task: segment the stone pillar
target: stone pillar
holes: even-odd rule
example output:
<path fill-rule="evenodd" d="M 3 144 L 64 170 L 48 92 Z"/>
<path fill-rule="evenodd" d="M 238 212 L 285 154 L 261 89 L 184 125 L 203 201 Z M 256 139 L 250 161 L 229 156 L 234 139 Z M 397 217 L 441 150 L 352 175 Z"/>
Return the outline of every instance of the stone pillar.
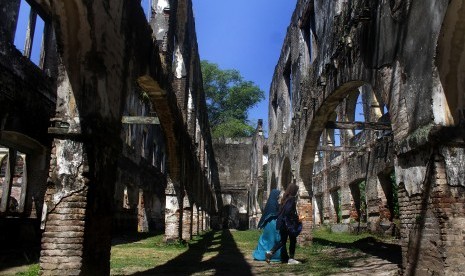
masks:
<path fill-rule="evenodd" d="M 139 189 L 138 210 L 138 232 L 142 232 L 146 233 L 149 232 L 148 218 L 147 216 L 144 198 L 144 191 L 141 189 Z"/>
<path fill-rule="evenodd" d="M 352 209 L 352 198 L 350 188 L 347 186 L 345 186 L 340 188 L 341 194 L 340 192 L 341 198 L 341 205 L 342 219 L 341 223 L 350 223 L 350 216 Z"/>
<path fill-rule="evenodd" d="M 379 198 L 378 183 L 378 178 L 375 174 L 375 176 L 370 176 L 366 181 L 366 197 L 367 203 L 366 201 L 367 206 L 366 211 L 367 209 L 367 224 L 369 231 L 376 232 L 379 226 L 380 212 L 381 199 Z"/>
<path fill-rule="evenodd" d="M 208 230 L 206 231 L 210 230 L 210 216 L 207 212 L 206 214 L 206 221 L 205 219 L 206 223 L 205 230 Z"/>
<path fill-rule="evenodd" d="M 182 227 L 182 239 L 187 241 L 192 239 L 192 208 L 189 201 L 187 194 L 186 196 L 184 196 L 183 206 Z"/>
<path fill-rule="evenodd" d="M 203 232 L 204 230 L 204 212 L 202 207 L 199 207 L 199 234 Z"/>
<path fill-rule="evenodd" d="M 180 224 L 181 214 L 180 203 L 176 192 L 175 185 L 172 180 L 168 176 L 167 182 L 167 186 L 165 190 L 166 201 L 165 210 L 165 236 L 164 238 L 166 242 L 175 241 L 180 240 Z"/>
<path fill-rule="evenodd" d="M 194 204 L 193 208 L 192 209 L 192 235 L 198 235 L 199 233 L 199 213 L 196 205 Z"/>

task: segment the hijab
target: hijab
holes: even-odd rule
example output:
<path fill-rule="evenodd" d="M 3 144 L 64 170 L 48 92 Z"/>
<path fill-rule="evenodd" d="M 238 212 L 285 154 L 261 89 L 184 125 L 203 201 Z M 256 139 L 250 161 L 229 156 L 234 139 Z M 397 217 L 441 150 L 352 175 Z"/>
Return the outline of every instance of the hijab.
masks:
<path fill-rule="evenodd" d="M 258 228 L 264 228 L 268 222 L 276 217 L 279 211 L 279 203 L 278 199 L 280 194 L 280 191 L 276 189 L 273 189 L 270 193 L 262 215 L 260 220 L 258 224 Z"/>

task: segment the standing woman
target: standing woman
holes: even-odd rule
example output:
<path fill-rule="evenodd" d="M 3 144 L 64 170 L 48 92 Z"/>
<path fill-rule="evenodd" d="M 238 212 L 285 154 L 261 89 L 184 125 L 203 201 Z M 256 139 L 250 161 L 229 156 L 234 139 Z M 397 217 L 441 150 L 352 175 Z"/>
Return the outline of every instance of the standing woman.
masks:
<path fill-rule="evenodd" d="M 258 244 L 256 248 L 253 253 L 253 256 L 255 260 L 263 261 L 266 260 L 266 253 L 280 240 L 280 236 L 279 232 L 276 227 L 276 221 L 278 216 L 279 210 L 279 199 L 280 191 L 274 188 L 270 193 L 261 218 L 258 224 L 258 228 L 263 229 L 263 231 L 259 239 Z M 277 250 L 270 258 L 271 261 L 280 261 L 281 257 L 281 250 Z"/>
<path fill-rule="evenodd" d="M 296 199 L 298 190 L 298 186 L 294 183 L 290 183 L 287 188 L 281 201 L 280 211 L 277 219 L 276 228 L 279 232 L 281 237 L 280 241 L 274 245 L 272 249 L 266 253 L 266 258 L 265 260 L 269 263 L 272 257 L 276 251 L 282 248 L 281 253 L 281 261 L 290 264 L 299 264 L 300 262 L 294 259 L 295 250 L 296 246 L 296 235 L 290 234 L 286 225 L 286 222 L 298 221 L 298 217 L 296 207 Z M 289 256 L 287 253 L 286 244 L 288 237 L 290 241 L 289 250 Z"/>

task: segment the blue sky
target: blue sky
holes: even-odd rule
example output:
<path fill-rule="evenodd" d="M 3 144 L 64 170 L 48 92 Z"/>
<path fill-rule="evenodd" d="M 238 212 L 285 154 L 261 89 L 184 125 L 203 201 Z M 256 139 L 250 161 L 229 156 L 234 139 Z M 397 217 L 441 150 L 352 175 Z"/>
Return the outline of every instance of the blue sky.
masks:
<path fill-rule="evenodd" d="M 196 24 L 197 37 L 199 48 L 200 58 L 217 64 L 223 69 L 236 69 L 240 71 L 244 79 L 252 81 L 258 85 L 265 93 L 266 99 L 249 111 L 249 120 L 255 123 L 259 119 L 264 119 L 264 127 L 268 132 L 268 94 L 275 66 L 278 60 L 284 39 L 296 2 L 295 0 L 236 0 L 232 1 L 220 0 L 193 0 L 193 6 Z"/>
<path fill-rule="evenodd" d="M 278 60 L 286 32 L 291 19 L 292 13 L 295 8 L 296 0 L 236 0 L 232 1 L 222 0 L 193 0 L 193 4 L 200 58 L 217 64 L 223 69 L 235 69 L 239 70 L 244 79 L 252 81 L 258 85 L 265 93 L 265 99 L 249 111 L 249 120 L 256 125 L 257 119 L 263 119 L 266 134 L 268 130 L 268 94 L 275 66 Z M 23 51 L 26 34 L 26 29 L 30 8 L 26 2 L 22 0 L 18 26 L 25 26 L 18 29 L 15 39 L 15 44 L 19 50 Z M 38 65 L 43 30 L 44 26 L 42 19 L 38 17 L 31 60 Z M 151 0 L 142 0 L 141 4 L 147 13 Z"/>

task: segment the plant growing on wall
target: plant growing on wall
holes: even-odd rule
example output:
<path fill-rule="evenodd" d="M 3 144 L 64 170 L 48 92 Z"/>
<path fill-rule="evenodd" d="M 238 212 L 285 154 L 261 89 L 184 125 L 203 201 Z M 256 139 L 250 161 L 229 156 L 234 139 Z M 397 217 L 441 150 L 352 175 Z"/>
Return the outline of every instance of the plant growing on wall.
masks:
<path fill-rule="evenodd" d="M 220 69 L 218 65 L 205 60 L 200 62 L 203 76 L 203 85 L 206 97 L 208 116 L 212 133 L 212 137 L 247 137 L 252 135 L 255 129 L 247 119 L 247 111 L 254 106 L 260 101 L 264 99 L 264 93 L 254 82 L 244 80 L 239 71 L 232 69 L 224 70 Z"/>
<path fill-rule="evenodd" d="M 360 194 L 360 212 L 361 216 L 360 221 L 362 222 L 366 222 L 367 216 L 366 196 L 366 183 L 365 181 L 361 181 L 359 184 Z"/>
<path fill-rule="evenodd" d="M 395 219 L 399 218 L 400 214 L 399 210 L 398 191 L 398 186 L 396 180 L 395 173 L 393 170 L 390 175 L 390 180 L 392 185 L 393 199 L 393 213 L 394 211 L 393 218 Z"/>

